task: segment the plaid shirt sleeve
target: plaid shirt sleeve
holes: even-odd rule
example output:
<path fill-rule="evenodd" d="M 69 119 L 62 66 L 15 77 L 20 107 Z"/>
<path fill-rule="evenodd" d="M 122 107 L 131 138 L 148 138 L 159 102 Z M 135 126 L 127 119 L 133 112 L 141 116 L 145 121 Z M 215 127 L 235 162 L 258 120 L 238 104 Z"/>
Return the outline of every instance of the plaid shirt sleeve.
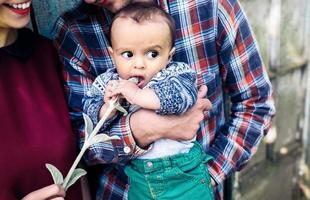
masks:
<path fill-rule="evenodd" d="M 74 130 L 79 133 L 80 139 L 80 146 L 82 146 L 84 139 L 84 121 L 82 115 L 83 109 L 83 105 L 82 101 L 87 91 L 91 86 L 96 76 L 92 71 L 96 71 L 93 61 L 89 59 L 87 46 L 83 45 L 83 41 L 80 41 L 80 38 L 83 33 L 78 31 L 83 29 L 81 27 L 77 28 L 78 24 L 70 25 L 65 18 L 59 18 L 54 28 L 55 40 L 55 45 L 58 50 L 59 55 L 63 65 L 64 85 L 67 97 L 71 121 L 72 121 Z M 85 157 L 88 164 L 105 163 L 118 163 L 125 162 L 128 160 L 145 152 L 137 146 L 130 130 L 129 121 L 130 116 L 120 117 L 114 125 L 112 129 L 106 134 L 119 136 L 122 140 L 115 140 L 110 143 L 100 143 L 89 148 Z M 107 72 L 114 70 L 111 66 L 110 68 L 104 70 Z M 92 33 L 95 34 L 94 30 Z"/>
<path fill-rule="evenodd" d="M 256 42 L 245 15 L 238 1 L 234 0 L 228 0 L 218 2 L 218 11 L 217 44 L 219 52 L 219 60 L 224 87 L 228 93 L 231 99 L 231 108 L 230 117 L 216 137 L 214 142 L 210 148 L 208 153 L 214 157 L 214 160 L 210 161 L 208 166 L 210 174 L 217 183 L 222 183 L 224 179 L 237 170 L 241 170 L 256 151 L 261 140 L 266 133 L 270 125 L 270 121 L 275 112 L 271 85 L 261 59 Z"/>

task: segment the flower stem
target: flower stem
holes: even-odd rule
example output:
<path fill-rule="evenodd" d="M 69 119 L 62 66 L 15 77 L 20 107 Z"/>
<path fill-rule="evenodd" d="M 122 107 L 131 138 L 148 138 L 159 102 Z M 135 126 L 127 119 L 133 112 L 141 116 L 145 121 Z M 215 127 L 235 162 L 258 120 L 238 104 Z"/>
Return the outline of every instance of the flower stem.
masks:
<path fill-rule="evenodd" d="M 89 137 L 90 140 L 94 135 L 96 135 L 102 126 L 103 124 L 106 120 L 110 114 L 115 108 L 115 103 L 118 99 L 118 98 L 110 102 L 109 106 L 106 111 L 102 117 L 99 121 L 97 125 L 96 125 L 94 129 L 91 133 Z"/>
<path fill-rule="evenodd" d="M 80 152 L 79 153 L 71 167 L 67 175 L 64 180 L 63 185 L 62 183 L 63 188 L 67 188 L 66 187 L 74 171 L 81 159 L 83 155 L 89 146 L 91 139 L 97 134 L 101 127 L 115 107 L 115 103 L 117 102 L 118 98 L 114 99 L 116 100 L 111 101 L 109 106 L 108 108 L 101 119 L 100 119 L 98 123 L 95 127 L 87 139 L 86 137 L 85 140 Z"/>
<path fill-rule="evenodd" d="M 67 175 L 64 180 L 63 185 L 62 183 L 63 188 L 66 188 L 69 181 L 74 171 L 81 159 L 83 155 L 87 148 L 84 147 L 86 147 L 85 142 L 81 150 L 76 158 L 69 171 Z"/>

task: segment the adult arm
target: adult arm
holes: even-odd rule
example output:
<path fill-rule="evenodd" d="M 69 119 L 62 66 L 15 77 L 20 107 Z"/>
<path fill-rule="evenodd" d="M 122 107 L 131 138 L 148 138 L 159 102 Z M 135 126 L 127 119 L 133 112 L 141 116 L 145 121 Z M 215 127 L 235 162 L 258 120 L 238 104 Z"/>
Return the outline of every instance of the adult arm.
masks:
<path fill-rule="evenodd" d="M 270 121 L 275 112 L 274 104 L 272 96 L 272 88 L 258 50 L 257 44 L 245 15 L 237 0 L 228 1 L 222 0 L 218 4 L 218 16 L 217 39 L 218 53 L 220 61 L 221 74 L 224 86 L 230 97 L 231 101 L 231 113 L 223 128 L 216 134 L 214 142 L 207 153 L 215 158 L 208 163 L 209 171 L 213 179 L 218 183 L 222 183 L 224 179 L 237 170 L 241 170 L 256 151 L 261 140 L 267 132 L 270 125 Z"/>
<path fill-rule="evenodd" d="M 130 127 L 129 131 L 133 131 L 132 132 L 137 142 L 140 147 L 145 147 L 157 140 L 161 138 L 167 138 L 175 140 L 189 140 L 193 138 L 196 134 L 200 126 L 200 122 L 204 119 L 204 112 L 211 109 L 211 104 L 209 100 L 205 98 L 207 91 L 207 87 L 202 85 L 199 89 L 196 103 L 188 111 L 181 115 L 160 115 L 156 114 L 152 111 L 146 110 L 140 110 L 134 113 L 130 117 Z"/>

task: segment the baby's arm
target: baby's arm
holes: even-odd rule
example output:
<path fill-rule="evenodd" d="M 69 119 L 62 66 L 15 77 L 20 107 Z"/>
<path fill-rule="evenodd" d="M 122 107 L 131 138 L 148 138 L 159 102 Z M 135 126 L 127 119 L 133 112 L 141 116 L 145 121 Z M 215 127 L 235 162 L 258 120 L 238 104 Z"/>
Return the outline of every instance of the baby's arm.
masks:
<path fill-rule="evenodd" d="M 183 114 L 191 107 L 196 103 L 197 99 L 197 92 L 198 94 L 196 83 L 196 72 L 192 69 L 186 63 L 180 62 L 173 62 L 168 65 L 167 68 L 163 70 L 154 77 L 150 83 L 150 88 L 153 89 L 160 100 L 160 109 L 156 110 L 156 113 L 161 114 Z"/>
<path fill-rule="evenodd" d="M 196 72 L 190 68 L 187 64 L 179 62 L 175 62 L 169 64 L 166 69 L 162 70 L 154 76 L 150 82 L 145 88 L 141 89 L 135 84 L 127 80 L 119 80 L 117 84 L 117 88 L 113 91 L 113 95 L 117 95 L 121 94 L 130 104 L 134 104 L 146 109 L 156 110 L 157 113 L 162 114 L 181 114 L 187 111 L 190 107 L 194 105 L 197 99 L 196 76 Z"/>

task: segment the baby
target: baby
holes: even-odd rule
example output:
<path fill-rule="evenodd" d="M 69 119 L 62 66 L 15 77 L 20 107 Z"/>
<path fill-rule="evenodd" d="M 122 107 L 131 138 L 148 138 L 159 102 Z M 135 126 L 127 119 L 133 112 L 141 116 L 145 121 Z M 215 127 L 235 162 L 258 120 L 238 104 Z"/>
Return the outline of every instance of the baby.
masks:
<path fill-rule="evenodd" d="M 129 103 L 129 112 L 133 112 L 140 108 L 153 110 L 158 114 L 170 114 L 179 115 L 187 111 L 197 101 L 196 72 L 185 63 L 179 62 L 172 62 L 172 57 L 175 51 L 174 44 L 175 25 L 173 19 L 169 15 L 153 4 L 145 3 L 132 3 L 118 12 L 113 19 L 111 27 L 111 46 L 109 50 L 115 64 L 117 72 L 107 72 L 97 77 L 84 99 L 84 111 L 92 120 L 96 124 L 106 111 L 110 101 L 119 95 Z M 163 198 L 170 199 L 213 199 L 212 187 L 210 183 L 210 177 L 205 163 L 212 158 L 204 153 L 194 138 L 188 141 L 178 141 L 167 139 L 160 139 L 154 142 L 147 153 L 133 160 L 124 169 L 130 180 L 128 198 L 138 200 Z M 105 123 L 103 129 L 107 129 L 109 125 L 117 116 L 116 110 L 109 117 L 109 121 Z M 128 81 L 135 78 L 136 82 Z"/>

